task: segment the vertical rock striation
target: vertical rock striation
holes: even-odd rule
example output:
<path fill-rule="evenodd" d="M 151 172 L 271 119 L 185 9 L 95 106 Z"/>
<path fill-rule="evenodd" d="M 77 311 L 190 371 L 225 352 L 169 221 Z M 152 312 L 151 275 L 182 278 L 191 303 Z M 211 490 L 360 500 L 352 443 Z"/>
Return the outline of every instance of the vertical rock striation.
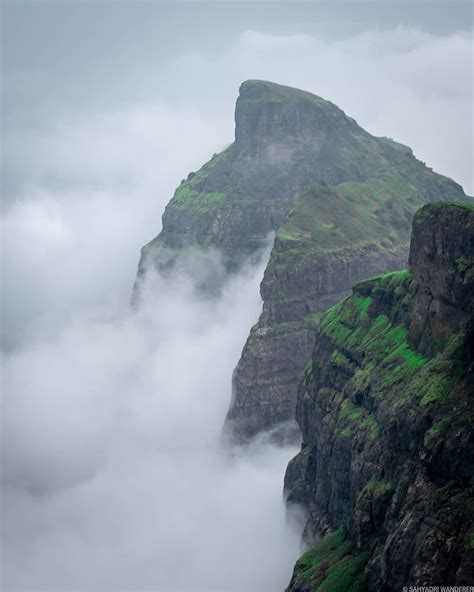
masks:
<path fill-rule="evenodd" d="M 297 561 L 288 592 L 336 590 L 343 591 L 398 592 L 404 586 L 471 585 L 474 563 L 474 502 L 473 473 L 474 378 L 473 369 L 474 305 L 474 213 L 473 207 L 438 203 L 425 206 L 415 215 L 410 252 L 410 269 L 377 277 L 357 284 L 351 295 L 322 315 L 311 360 L 299 387 L 296 416 L 303 435 L 302 451 L 290 462 L 284 479 L 288 503 L 303 504 L 308 513 L 305 539 L 318 541 Z"/>

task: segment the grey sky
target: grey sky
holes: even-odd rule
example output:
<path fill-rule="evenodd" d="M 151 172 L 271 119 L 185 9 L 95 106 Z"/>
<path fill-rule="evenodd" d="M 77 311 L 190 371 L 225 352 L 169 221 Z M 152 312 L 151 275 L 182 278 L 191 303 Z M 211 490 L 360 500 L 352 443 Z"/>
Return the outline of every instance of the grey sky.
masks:
<path fill-rule="evenodd" d="M 197 50 L 208 55 L 216 54 L 235 41 L 241 32 L 247 29 L 282 35 L 304 33 L 335 39 L 371 28 L 393 27 L 399 25 L 412 26 L 435 34 L 472 29 L 472 3 L 453 0 L 446 2 L 429 1 L 395 2 L 381 0 L 369 2 L 176 2 L 88 1 L 39 2 L 6 1 L 3 7 L 3 67 L 6 98 L 4 105 L 7 116 L 13 110 L 32 107 L 52 98 L 70 103 L 71 107 L 88 108 L 94 103 L 100 106 L 150 96 L 150 74 L 157 78 L 164 62 L 175 56 Z M 162 81 L 158 90 L 166 95 L 170 82 Z M 33 80 L 25 81 L 26 75 L 33 75 Z M 22 96 L 22 88 L 28 91 Z"/>

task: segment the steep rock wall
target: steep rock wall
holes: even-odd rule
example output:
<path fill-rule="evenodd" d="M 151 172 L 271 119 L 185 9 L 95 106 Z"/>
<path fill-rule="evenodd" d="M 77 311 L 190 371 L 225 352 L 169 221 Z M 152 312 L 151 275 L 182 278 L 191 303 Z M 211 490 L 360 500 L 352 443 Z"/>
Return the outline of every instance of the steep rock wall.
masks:
<path fill-rule="evenodd" d="M 409 585 L 472 585 L 474 554 L 473 424 L 474 418 L 473 336 L 474 332 L 474 209 L 457 205 L 435 204 L 423 207 L 415 216 L 410 253 L 410 269 L 381 276 L 355 285 L 352 295 L 322 315 L 312 358 L 299 388 L 296 415 L 303 437 L 302 451 L 289 464 L 285 478 L 286 502 L 302 504 L 309 514 L 304 538 L 317 541 L 297 562 L 288 592 L 303 592 L 322 590 L 396 592 Z"/>
<path fill-rule="evenodd" d="M 315 329 L 321 313 L 348 293 L 354 283 L 368 277 L 405 267 L 407 262 L 410 225 L 413 209 L 426 199 L 414 183 L 377 179 L 364 182 L 350 182 L 331 187 L 318 185 L 298 198 L 288 218 L 278 231 L 261 287 L 263 311 L 257 325 L 253 327 L 233 376 L 233 395 L 224 430 L 225 435 L 232 441 L 241 443 L 263 431 L 271 430 L 276 441 L 294 440 L 301 437 L 294 421 L 297 389 L 300 374 L 310 357 L 314 344 Z"/>

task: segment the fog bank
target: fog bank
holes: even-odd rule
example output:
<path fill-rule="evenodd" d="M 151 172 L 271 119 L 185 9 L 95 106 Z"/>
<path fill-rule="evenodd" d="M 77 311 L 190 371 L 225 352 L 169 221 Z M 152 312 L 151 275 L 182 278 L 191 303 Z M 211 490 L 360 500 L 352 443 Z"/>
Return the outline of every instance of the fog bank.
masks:
<path fill-rule="evenodd" d="M 103 321 L 72 322 L 51 341 L 5 356 L 4 488 L 4 581 L 6 590 L 279 590 L 285 587 L 299 549 L 299 529 L 287 526 L 282 501 L 282 478 L 287 462 L 296 450 L 259 445 L 231 456 L 219 447 L 220 430 L 230 397 L 230 376 L 249 329 L 261 307 L 258 289 L 263 267 L 250 269 L 228 282 L 220 300 L 207 300 L 196 294 L 185 276 L 169 282 L 154 277 L 141 312 Z"/>

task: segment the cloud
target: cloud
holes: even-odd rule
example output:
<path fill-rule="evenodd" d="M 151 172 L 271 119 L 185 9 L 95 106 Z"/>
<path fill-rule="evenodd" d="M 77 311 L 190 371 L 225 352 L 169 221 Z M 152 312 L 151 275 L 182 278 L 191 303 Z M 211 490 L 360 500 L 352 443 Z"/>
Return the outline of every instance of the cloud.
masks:
<path fill-rule="evenodd" d="M 2 220 L 4 236 L 4 276 L 9 289 L 5 297 L 5 328 L 2 342 L 9 347 L 40 332 L 50 332 L 73 315 L 96 309 L 101 311 L 127 307 L 141 246 L 159 233 L 161 226 L 161 213 L 182 178 L 222 148 L 219 119 L 198 114 L 192 105 L 183 110 L 155 104 L 132 106 L 126 111 L 96 114 L 91 118 L 59 122 L 48 130 L 9 131 L 6 142 L 7 167 L 11 172 L 19 169 L 17 191 L 7 195 Z"/>
<path fill-rule="evenodd" d="M 418 157 L 439 172 L 452 177 L 463 185 L 468 192 L 474 193 L 472 173 L 473 99 L 471 79 L 473 63 L 472 35 L 465 32 L 438 35 L 407 27 L 399 26 L 392 29 L 373 29 L 357 35 L 336 39 L 310 36 L 306 34 L 290 35 L 274 35 L 251 30 L 244 32 L 227 53 L 210 58 L 196 53 L 180 57 L 169 67 L 180 80 L 183 76 L 194 87 L 200 87 L 204 93 L 209 88 L 215 89 L 217 80 L 222 91 L 229 95 L 229 87 L 236 88 L 241 81 L 250 78 L 266 79 L 309 90 L 337 104 L 371 133 L 389 136 L 411 146 Z M 220 100 L 223 94 L 217 88 L 217 94 Z"/>
<path fill-rule="evenodd" d="M 111 96 L 107 110 L 91 94 L 86 112 L 67 104 L 39 110 L 23 96 L 18 112 L 5 128 L 6 205 L 2 213 L 5 279 L 3 364 L 4 376 L 3 461 L 3 554 L 5 589 L 82 590 L 276 590 L 285 587 L 299 547 L 299 530 L 286 525 L 281 497 L 284 468 L 294 450 L 273 448 L 264 443 L 231 458 L 218 448 L 220 428 L 230 399 L 230 378 L 250 326 L 256 321 L 261 305 L 257 289 L 263 268 L 249 269 L 232 280 L 218 300 L 205 300 L 195 292 L 186 273 L 170 283 L 151 277 L 144 308 L 136 315 L 127 309 L 141 246 L 160 231 L 160 215 L 180 180 L 232 140 L 233 104 L 239 83 L 246 78 L 264 78 L 307 89 L 335 102 L 375 135 L 389 135 L 412 146 L 418 157 L 472 189 L 472 137 L 471 40 L 467 34 L 436 35 L 401 27 L 336 38 L 244 32 L 217 55 L 198 50 L 177 56 L 153 70 L 140 63 L 151 88 L 147 102 Z M 31 92 L 42 72 L 22 78 Z M 21 94 L 25 88 L 19 82 L 9 90 Z"/>
<path fill-rule="evenodd" d="M 257 289 L 262 272 L 260 266 L 230 280 L 218 302 L 197 296 L 185 275 L 170 283 L 155 277 L 142 310 L 106 321 L 73 322 L 48 342 L 28 346 L 4 358 L 5 387 L 3 443 L 4 515 L 4 576 L 6 589 L 65 590 L 73 589 L 136 590 L 266 590 L 282 588 L 289 579 L 291 564 L 299 549 L 299 531 L 286 525 L 282 500 L 282 474 L 294 450 L 260 445 L 245 454 L 230 456 L 218 448 L 220 430 L 230 396 L 230 375 L 247 333 L 262 306 Z"/>

